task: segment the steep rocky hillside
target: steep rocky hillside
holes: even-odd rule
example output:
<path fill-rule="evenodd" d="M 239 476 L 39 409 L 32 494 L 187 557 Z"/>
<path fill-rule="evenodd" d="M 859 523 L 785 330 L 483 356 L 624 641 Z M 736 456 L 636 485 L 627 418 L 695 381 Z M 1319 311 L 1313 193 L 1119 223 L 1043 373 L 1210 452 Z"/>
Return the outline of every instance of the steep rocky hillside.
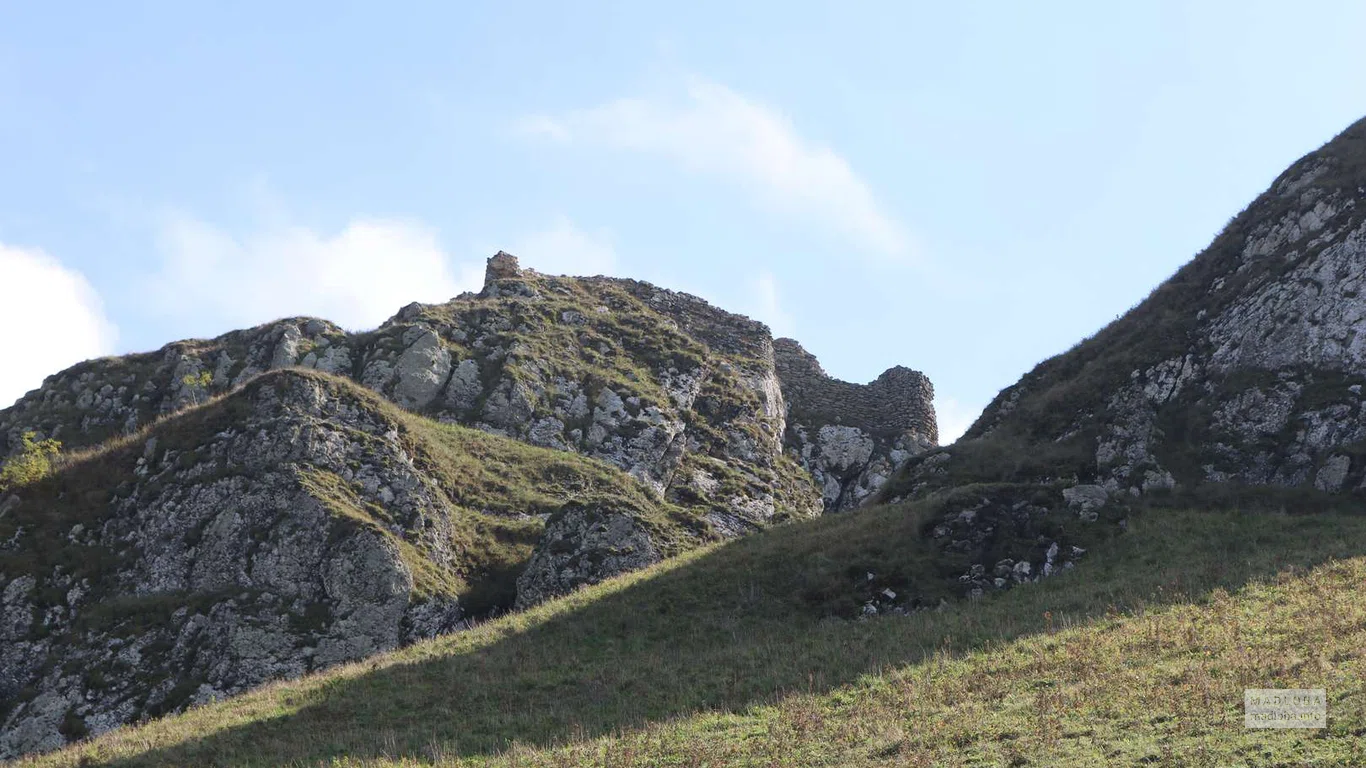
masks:
<path fill-rule="evenodd" d="M 1290 486 L 1310 484 L 1331 492 L 1361 486 L 1366 467 L 1360 447 L 1366 436 L 1362 391 L 1366 373 L 1366 128 L 1364 119 L 1290 167 L 1201 253 L 1130 312 L 1063 355 L 1047 360 L 999 395 L 954 449 L 921 458 L 956 479 L 1011 480 L 1068 477 L 1103 485 L 1111 492 L 1143 491 L 1185 483 L 1229 481 Z M 983 454 L 988 445 L 1019 448 L 1017 466 L 993 461 L 969 462 L 969 454 Z M 942 472 L 922 470 L 910 473 L 924 483 Z"/>
<path fill-rule="evenodd" d="M 465 626 L 466 616 L 510 605 L 514 596 L 536 600 L 688 549 L 711 536 L 701 516 L 661 501 L 648 488 L 606 463 L 412 416 L 349 381 L 314 372 L 287 370 L 259 376 L 245 387 L 70 460 L 57 474 L 8 496 L 0 529 L 0 758 L 61 745 L 65 740 L 245 690 L 270 680 L 297 676 Z"/>
<path fill-rule="evenodd" d="M 68 447 L 90 446 L 236 386 L 267 370 L 296 365 L 349 377 L 409 410 L 553 448 L 575 451 L 620 467 L 668 498 L 686 504 L 706 502 L 711 522 L 724 533 L 741 533 L 774 520 L 855 505 L 912 454 L 934 444 L 936 435 L 930 383 L 918 373 L 895 367 L 872 385 L 851 409 L 847 427 L 822 440 L 818 436 L 827 424 L 841 425 L 841 412 L 828 413 L 841 397 L 816 392 L 822 382 L 855 390 L 862 388 L 828 380 L 813 361 L 790 377 L 806 420 L 790 427 L 771 334 L 764 324 L 714 308 L 698 298 L 629 279 L 550 277 L 519 268 L 515 258 L 501 253 L 489 260 L 484 289 L 440 305 L 410 305 L 373 332 L 349 334 L 322 319 L 294 318 L 204 341 L 176 342 L 155 353 L 91 361 L 58 374 L 0 415 L 0 455 L 12 450 L 25 430 L 62 440 Z"/>
<path fill-rule="evenodd" d="M 866 620 L 845 620 L 870 572 L 882 590 L 889 575 L 934 580 L 935 566 L 917 529 L 927 501 L 800 521 L 686 555 L 457 634 L 139 726 L 20 763 L 26 766 L 348 766 L 352 767 L 491 766 L 960 766 L 1357 766 L 1366 764 L 1366 701 L 1359 682 L 1366 671 L 1365 518 L 1352 508 L 1310 515 L 1152 507 L 1139 510 L 1128 534 L 1094 544 L 1094 556 L 1065 575 L 975 601 Z M 1326 688 L 1328 728 L 1284 730 L 1244 728 L 1244 687 Z"/>
<path fill-rule="evenodd" d="M 292 318 L 210 340 L 174 342 L 158 352 L 90 361 L 53 376 L 0 416 L 0 455 L 21 448 L 26 433 L 62 441 L 66 454 L 56 475 L 0 497 L 0 757 L 59 746 L 67 740 L 462 628 L 471 619 L 536 603 L 717 539 L 860 504 L 908 458 L 934 444 L 932 389 L 923 375 L 898 367 L 867 386 L 834 381 L 792 341 L 774 342 L 765 326 L 688 296 L 627 279 L 550 277 L 520 268 L 512 256 L 490 258 L 484 290 L 438 305 L 411 305 L 373 332 L 353 334 L 318 319 Z"/>
<path fill-rule="evenodd" d="M 1064 354 L 1045 361 L 998 396 L 960 442 L 913 458 L 882 493 L 890 501 L 955 488 L 963 502 L 930 528 L 946 549 L 977 552 L 977 564 L 964 576 L 965 590 L 989 590 L 1001 584 L 997 558 L 1033 559 L 1035 570 L 1046 543 L 1065 534 L 1055 529 L 1030 539 L 1048 510 L 1071 518 L 1070 529 L 1124 519 L 1123 500 L 1184 487 L 1209 496 L 1228 486 L 1310 487 L 1333 494 L 1366 490 L 1366 153 L 1365 119 L 1291 166 L 1202 252 L 1127 314 Z M 1064 504 L 1030 504 L 1024 498 L 1043 491 L 1062 495 Z M 1004 547 L 1003 532 L 1017 542 Z"/>

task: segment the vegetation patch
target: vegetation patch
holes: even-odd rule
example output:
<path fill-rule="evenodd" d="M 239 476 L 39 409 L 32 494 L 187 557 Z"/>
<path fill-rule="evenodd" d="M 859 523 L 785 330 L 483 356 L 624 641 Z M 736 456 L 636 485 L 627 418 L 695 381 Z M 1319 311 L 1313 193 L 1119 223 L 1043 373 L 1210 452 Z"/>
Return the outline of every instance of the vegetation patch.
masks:
<path fill-rule="evenodd" d="M 692 553 L 453 636 L 111 734 L 20 765 L 510 765 L 1040 765 L 1153 764 L 1190 765 L 1361 764 L 1366 705 L 1356 682 L 1366 671 L 1366 607 L 1357 595 L 1366 571 L 1366 517 L 1343 513 L 1291 514 L 1249 508 L 1212 510 L 1171 499 L 1133 513 L 1128 533 L 1098 546 L 1074 570 L 967 604 L 865 621 L 832 619 L 827 608 L 867 570 L 915 583 L 921 526 L 931 512 L 920 504 L 862 510 L 786 526 Z M 1324 687 L 1329 693 L 1329 727 L 1322 731 L 1263 731 L 1243 728 L 1241 708 L 1244 687 Z"/>

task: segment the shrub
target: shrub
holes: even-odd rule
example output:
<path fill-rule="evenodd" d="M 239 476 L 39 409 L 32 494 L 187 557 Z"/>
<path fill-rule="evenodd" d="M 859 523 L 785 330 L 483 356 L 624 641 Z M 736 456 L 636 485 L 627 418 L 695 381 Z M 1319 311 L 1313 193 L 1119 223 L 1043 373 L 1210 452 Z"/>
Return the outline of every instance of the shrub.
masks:
<path fill-rule="evenodd" d="M 23 434 L 19 451 L 0 465 L 0 492 L 28 484 L 46 477 L 52 470 L 52 460 L 60 451 L 61 443 L 53 439 L 35 440 L 37 434 L 31 431 Z"/>
<path fill-rule="evenodd" d="M 182 383 L 187 387 L 206 389 L 210 386 L 213 380 L 212 374 L 207 371 L 202 371 L 195 375 L 187 375 L 182 378 Z"/>

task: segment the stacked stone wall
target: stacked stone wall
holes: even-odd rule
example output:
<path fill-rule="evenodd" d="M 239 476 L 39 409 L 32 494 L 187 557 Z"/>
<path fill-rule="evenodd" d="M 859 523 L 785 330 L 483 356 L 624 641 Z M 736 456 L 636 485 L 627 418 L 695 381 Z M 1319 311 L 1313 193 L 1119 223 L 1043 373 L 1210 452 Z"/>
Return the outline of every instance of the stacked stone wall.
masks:
<path fill-rule="evenodd" d="M 937 428 L 933 405 L 933 386 L 925 374 L 900 366 L 890 368 L 869 384 L 856 384 L 831 378 L 813 356 L 792 339 L 781 338 L 774 341 L 775 364 L 789 408 L 789 421 L 846 425 L 857 427 L 872 435 L 883 437 L 913 432 L 937 443 Z"/>

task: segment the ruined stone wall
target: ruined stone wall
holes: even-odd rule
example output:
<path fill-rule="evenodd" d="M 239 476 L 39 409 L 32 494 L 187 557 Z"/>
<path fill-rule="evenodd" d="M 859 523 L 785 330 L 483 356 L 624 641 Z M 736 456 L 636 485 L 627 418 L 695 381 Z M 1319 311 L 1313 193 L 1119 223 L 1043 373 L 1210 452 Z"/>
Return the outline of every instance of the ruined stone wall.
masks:
<path fill-rule="evenodd" d="M 871 435 L 885 437 L 911 432 L 937 443 L 937 425 L 933 407 L 933 386 L 925 374 L 900 366 L 889 369 L 867 385 L 841 381 L 828 376 L 814 356 L 804 350 L 796 340 L 781 338 L 774 341 L 775 364 L 789 408 L 790 419 L 807 423 L 837 424 L 856 427 Z"/>
<path fill-rule="evenodd" d="M 702 342 L 716 352 L 768 360 L 771 354 L 771 333 L 765 324 L 742 315 L 722 310 L 691 294 L 664 289 L 642 281 L 616 278 L 607 278 L 620 285 L 656 311 L 675 321 L 683 332 Z"/>

